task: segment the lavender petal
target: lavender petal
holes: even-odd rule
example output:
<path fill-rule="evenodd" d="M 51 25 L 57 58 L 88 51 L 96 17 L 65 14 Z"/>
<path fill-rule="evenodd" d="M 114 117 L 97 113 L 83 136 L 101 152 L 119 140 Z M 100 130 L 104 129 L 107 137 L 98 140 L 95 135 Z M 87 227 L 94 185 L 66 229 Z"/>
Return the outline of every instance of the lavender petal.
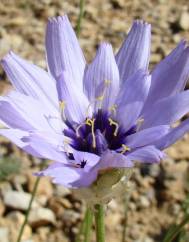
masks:
<path fill-rule="evenodd" d="M 120 78 L 122 82 L 124 82 L 132 75 L 138 70 L 141 69 L 147 70 L 148 68 L 150 54 L 151 38 L 151 26 L 148 24 L 144 22 L 140 21 L 135 21 L 132 26 L 131 30 L 129 32 L 127 37 L 121 47 L 116 56 L 116 62 L 117 62 L 120 74 Z"/>

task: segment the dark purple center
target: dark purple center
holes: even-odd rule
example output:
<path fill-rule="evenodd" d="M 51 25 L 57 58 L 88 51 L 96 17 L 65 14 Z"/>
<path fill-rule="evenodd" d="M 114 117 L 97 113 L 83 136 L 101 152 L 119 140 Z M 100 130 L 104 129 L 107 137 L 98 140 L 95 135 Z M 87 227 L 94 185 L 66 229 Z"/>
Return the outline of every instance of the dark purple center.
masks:
<path fill-rule="evenodd" d="M 112 150 L 116 150 L 123 147 L 122 146 L 125 142 L 126 136 L 130 135 L 136 132 L 136 126 L 135 126 L 128 130 L 124 130 L 116 121 L 117 120 L 113 120 L 109 114 L 105 112 L 102 112 L 102 110 L 98 110 L 97 114 L 93 116 L 91 120 L 94 120 L 94 125 L 93 134 L 92 132 L 92 128 L 91 126 L 87 124 L 87 122 L 82 125 L 78 125 L 72 124 L 68 122 L 66 123 L 69 128 L 64 130 L 64 135 L 70 138 L 71 138 L 72 141 L 70 145 L 75 149 L 79 151 L 82 151 L 94 153 L 98 155 L 101 155 L 104 151 L 108 149 Z M 110 119 L 114 122 L 118 124 L 117 129 L 116 131 L 116 125 L 111 122 L 110 123 Z M 95 136 L 95 148 L 93 142 L 94 140 L 94 134 Z"/>

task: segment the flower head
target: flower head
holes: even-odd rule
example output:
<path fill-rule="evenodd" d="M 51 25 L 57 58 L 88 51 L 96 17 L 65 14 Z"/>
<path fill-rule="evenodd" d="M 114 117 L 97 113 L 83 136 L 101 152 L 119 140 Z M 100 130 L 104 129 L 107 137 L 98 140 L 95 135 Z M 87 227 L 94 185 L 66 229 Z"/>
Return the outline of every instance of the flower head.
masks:
<path fill-rule="evenodd" d="M 113 186 L 123 181 L 136 162 L 158 163 L 164 156 L 163 150 L 181 138 L 189 129 L 189 122 L 188 118 L 174 129 L 172 125 L 189 111 L 189 91 L 183 91 L 189 74 L 189 48 L 183 40 L 163 61 L 156 66 L 149 75 L 148 68 L 150 54 L 151 30 L 150 25 L 141 21 L 135 21 L 125 41 L 115 57 L 110 43 L 101 43 L 92 64 L 87 65 L 79 44 L 67 16 L 49 19 L 46 34 L 46 51 L 48 67 L 48 72 L 24 60 L 11 52 L 2 59 L 1 63 L 14 88 L 7 96 L 1 97 L 0 102 L 0 119 L 6 124 L 7 128 L 1 129 L 0 133 L 11 140 L 22 149 L 36 157 L 50 159 L 54 161 L 46 170 L 40 172 L 39 175 L 52 177 L 54 182 L 70 188 L 85 188 L 90 187 L 99 195 L 95 189 L 106 190 L 108 186 L 115 190 L 120 190 L 120 186 Z M 85 189 L 83 192 L 90 196 Z M 109 198 L 109 191 L 105 194 Z"/>

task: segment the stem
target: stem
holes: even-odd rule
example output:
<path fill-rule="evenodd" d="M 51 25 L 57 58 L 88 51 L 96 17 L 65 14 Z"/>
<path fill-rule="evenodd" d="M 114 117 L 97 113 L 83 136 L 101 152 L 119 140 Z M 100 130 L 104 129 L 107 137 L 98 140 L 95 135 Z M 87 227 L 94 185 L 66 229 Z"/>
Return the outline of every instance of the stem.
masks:
<path fill-rule="evenodd" d="M 127 215 L 128 211 L 128 205 L 130 197 L 128 193 L 126 196 L 125 194 L 124 203 L 124 214 L 123 229 L 122 238 L 122 242 L 125 242 L 126 240 L 127 225 L 128 219 Z"/>
<path fill-rule="evenodd" d="M 26 213 L 24 221 L 19 232 L 18 239 L 17 237 L 17 242 L 20 242 L 24 231 L 24 229 L 28 221 L 28 219 L 31 209 L 34 198 L 36 194 L 37 189 L 40 179 L 40 177 L 37 177 L 35 182 L 31 197 Z"/>
<path fill-rule="evenodd" d="M 86 213 L 86 221 L 84 235 L 84 242 L 89 242 L 90 240 L 91 230 L 93 218 L 93 214 L 90 208 L 87 208 Z"/>
<path fill-rule="evenodd" d="M 80 10 L 79 15 L 77 21 L 76 30 L 77 36 L 79 36 L 81 29 L 81 25 L 84 14 L 84 8 L 85 0 L 80 0 L 79 8 Z"/>
<path fill-rule="evenodd" d="M 95 215 L 96 231 L 96 242 L 105 242 L 105 236 L 104 219 L 104 210 L 103 205 L 97 204 L 95 206 Z"/>
<path fill-rule="evenodd" d="M 189 222 L 189 215 L 187 214 L 183 219 L 179 225 L 172 231 L 168 237 L 163 240 L 163 242 L 172 242 L 179 233 L 184 226 Z"/>
<path fill-rule="evenodd" d="M 89 242 L 90 240 L 91 230 L 93 219 L 93 214 L 91 209 L 89 208 L 86 209 L 86 210 L 84 219 L 81 225 L 80 230 L 76 239 L 76 242 L 82 242 L 80 241 Z"/>

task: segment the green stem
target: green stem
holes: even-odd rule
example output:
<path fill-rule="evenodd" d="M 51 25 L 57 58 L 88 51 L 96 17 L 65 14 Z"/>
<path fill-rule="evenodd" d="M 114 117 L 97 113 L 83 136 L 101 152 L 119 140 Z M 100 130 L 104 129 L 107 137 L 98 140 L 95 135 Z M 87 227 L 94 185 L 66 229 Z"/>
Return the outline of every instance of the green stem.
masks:
<path fill-rule="evenodd" d="M 80 0 L 79 8 L 80 10 L 77 22 L 76 29 L 77 36 L 79 36 L 81 29 L 81 25 L 84 14 L 84 8 L 85 0 Z"/>
<path fill-rule="evenodd" d="M 171 231 L 171 233 L 162 241 L 165 242 L 172 242 L 179 233 L 184 226 L 189 222 L 189 214 L 187 214 L 183 219 L 180 224 L 175 227 L 173 231 Z"/>
<path fill-rule="evenodd" d="M 105 236 L 104 219 L 104 210 L 103 205 L 99 204 L 96 204 L 95 207 L 95 215 L 96 231 L 96 242 L 105 242 Z"/>
<path fill-rule="evenodd" d="M 40 177 L 37 177 L 35 182 L 34 187 L 32 192 L 30 201 L 25 215 L 25 218 L 22 225 L 20 230 L 19 233 L 17 240 L 17 242 L 20 242 L 24 231 L 24 229 L 28 221 L 28 219 L 31 209 L 34 198 L 35 197 L 38 185 L 39 185 Z"/>
<path fill-rule="evenodd" d="M 93 214 L 91 209 L 89 208 L 87 208 L 86 215 L 86 222 L 84 234 L 84 242 L 89 242 L 90 240 L 91 230 L 93 218 Z"/>
<path fill-rule="evenodd" d="M 90 240 L 91 230 L 93 219 L 93 214 L 91 209 L 89 208 L 86 209 L 86 210 L 84 219 L 81 225 L 80 230 L 77 237 L 75 242 L 82 242 L 80 241 L 89 242 Z"/>
<path fill-rule="evenodd" d="M 124 214 L 123 229 L 122 238 L 122 242 L 125 242 L 126 240 L 127 227 L 128 217 L 127 219 L 128 209 L 128 205 L 130 197 L 128 193 L 126 196 L 125 194 L 124 203 Z"/>

